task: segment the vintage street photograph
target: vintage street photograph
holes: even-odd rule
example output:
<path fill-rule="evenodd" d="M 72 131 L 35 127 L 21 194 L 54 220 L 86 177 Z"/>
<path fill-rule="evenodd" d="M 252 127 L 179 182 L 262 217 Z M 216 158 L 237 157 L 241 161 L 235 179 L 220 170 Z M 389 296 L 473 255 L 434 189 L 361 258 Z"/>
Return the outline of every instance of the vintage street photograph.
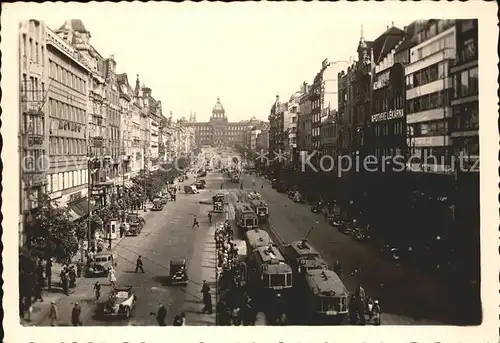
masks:
<path fill-rule="evenodd" d="M 22 327 L 199 326 L 323 326 L 334 327 L 427 326 L 478 327 L 486 323 L 485 307 L 498 309 L 498 301 L 485 298 L 485 243 L 499 240 L 485 237 L 484 148 L 493 160 L 499 140 L 482 133 L 496 129 L 495 99 L 483 105 L 479 68 L 491 68 L 491 80 L 496 80 L 495 63 L 483 67 L 479 42 L 490 40 L 480 26 L 489 6 L 458 6 L 462 15 L 438 11 L 417 12 L 392 5 L 376 14 L 350 12 L 347 5 L 224 4 L 50 4 L 34 6 L 10 4 L 6 12 L 22 9 L 15 31 L 8 31 L 16 56 L 11 73 L 17 78 L 8 84 L 17 101 L 6 121 L 15 122 L 17 141 L 4 146 L 18 162 L 17 177 L 7 180 L 16 195 L 4 192 L 2 213 L 16 214 L 17 259 L 17 323 Z M 498 203 L 488 223 L 492 232 L 497 230 Z M 495 272 L 498 255 L 489 265 Z M 497 189 L 497 181 L 491 180 L 488 187 Z"/>

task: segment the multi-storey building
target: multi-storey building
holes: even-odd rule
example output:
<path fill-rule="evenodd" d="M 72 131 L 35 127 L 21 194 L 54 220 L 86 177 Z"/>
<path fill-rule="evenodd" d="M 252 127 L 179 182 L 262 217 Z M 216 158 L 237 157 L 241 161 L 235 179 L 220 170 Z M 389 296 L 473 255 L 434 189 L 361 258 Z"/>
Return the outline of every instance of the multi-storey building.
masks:
<path fill-rule="evenodd" d="M 104 61 L 104 75 L 106 87 L 105 90 L 105 97 L 107 101 L 107 138 L 105 141 L 105 159 L 107 160 L 109 167 L 109 178 L 112 179 L 119 175 L 122 156 L 121 151 L 123 149 L 121 140 L 120 131 L 121 117 L 120 113 L 121 109 L 120 103 L 119 92 L 116 81 L 116 62 L 113 55 Z"/>
<path fill-rule="evenodd" d="M 50 120 L 49 125 L 49 145 L 50 167 L 48 171 L 48 183 L 47 192 L 50 197 L 62 205 L 69 205 L 77 215 L 83 216 L 86 208 L 87 184 L 88 179 L 87 168 L 87 151 L 86 147 L 88 92 L 87 88 L 90 69 L 79 61 L 76 49 L 55 33 L 47 28 L 47 51 L 49 67 L 49 74 L 50 84 L 48 90 L 48 104 Z"/>
<path fill-rule="evenodd" d="M 312 138 L 311 115 L 311 103 L 310 98 L 309 85 L 305 81 L 301 88 L 301 95 L 298 100 L 299 101 L 298 124 L 297 142 L 299 154 L 302 154 L 306 152 L 311 150 L 312 144 Z"/>
<path fill-rule="evenodd" d="M 451 104 L 453 114 L 451 128 L 451 135 L 453 142 L 453 155 L 456 159 L 455 166 L 455 178 L 456 220 L 464 229 L 470 237 L 470 232 L 474 236 L 473 240 L 476 244 L 476 254 L 479 250 L 479 205 L 480 201 L 479 186 L 479 139 L 478 60 L 478 19 L 456 20 L 456 62 L 450 71 L 453 81 L 453 90 Z M 463 241 L 471 242 L 471 238 L 467 238 Z"/>
<path fill-rule="evenodd" d="M 473 168 L 479 157 L 479 133 L 478 90 L 478 20 L 457 20 L 456 25 L 456 61 L 450 72 L 453 82 L 453 90 L 451 103 L 453 114 L 451 129 L 451 136 L 453 140 L 453 144 L 454 156 L 462 156 L 462 159 L 464 167 L 462 171 L 467 172 L 471 171 L 477 175 L 479 168 Z"/>
<path fill-rule="evenodd" d="M 412 154 L 416 157 L 409 166 L 411 172 L 438 174 L 444 175 L 453 174 L 451 166 L 451 155 L 453 151 L 450 134 L 452 111 L 450 104 L 453 84 L 449 71 L 454 62 L 456 53 L 456 30 L 453 20 L 430 20 L 415 33 L 417 44 L 410 49 L 410 62 L 405 66 L 406 82 L 406 101 L 407 113 L 406 118 Z"/>
<path fill-rule="evenodd" d="M 248 122 L 244 121 L 240 122 L 229 122 L 226 116 L 224 108 L 220 101 L 220 98 L 217 98 L 217 102 L 212 109 L 212 115 L 210 118 L 209 122 L 194 122 L 195 118 L 190 119 L 193 121 L 187 123 L 187 125 L 194 128 L 196 146 L 226 146 L 238 144 L 243 145 L 247 137 L 248 126 Z"/>
<path fill-rule="evenodd" d="M 276 167 L 277 168 L 282 164 L 283 160 L 280 156 L 284 153 L 285 145 L 285 140 L 286 136 L 285 132 L 284 123 L 285 103 L 279 102 L 279 97 L 277 94 L 276 100 L 272 106 L 270 112 L 270 114 L 268 118 L 270 127 L 269 130 L 269 158 Z"/>
<path fill-rule="evenodd" d="M 42 22 L 34 20 L 20 22 L 19 33 L 19 49 L 20 103 L 19 136 L 20 172 L 20 199 L 19 226 L 19 245 L 22 246 L 25 240 L 24 229 L 25 219 L 30 217 L 31 211 L 37 208 L 39 196 L 45 193 L 48 183 L 46 158 L 49 153 L 48 145 L 49 141 L 48 122 L 48 110 L 45 105 L 47 100 L 48 61 L 46 49 L 46 32 L 47 28 Z"/>
<path fill-rule="evenodd" d="M 322 118 L 321 123 L 321 128 L 320 132 L 321 140 L 321 154 L 324 155 L 331 156 L 334 160 L 335 164 L 337 160 L 338 150 L 338 123 L 337 121 L 338 113 L 336 110 L 332 110 L 328 115 Z M 327 170 L 330 166 L 326 165 Z"/>
<path fill-rule="evenodd" d="M 298 156 L 297 145 L 297 135 L 298 117 L 300 110 L 300 104 L 299 104 L 302 93 L 301 91 L 297 91 L 290 97 L 287 108 L 286 122 L 285 124 L 287 132 L 287 143 L 288 149 L 287 153 L 291 163 L 295 162 Z"/>
<path fill-rule="evenodd" d="M 106 152 L 105 147 L 108 138 L 107 131 L 107 113 L 108 103 L 105 94 L 104 59 L 90 43 L 90 32 L 86 29 L 81 20 L 68 20 L 55 32 L 78 51 L 79 60 L 90 69 L 90 74 L 88 82 L 88 94 L 89 98 L 87 110 L 88 122 L 86 135 L 87 139 L 87 152 L 88 156 L 99 159 L 99 163 L 92 169 L 97 171 L 90 174 L 90 183 L 95 184 L 107 181 L 107 171 L 109 167 L 104 157 Z"/>
<path fill-rule="evenodd" d="M 122 172 L 127 173 L 135 171 L 134 167 L 134 137 L 138 136 L 137 132 L 140 131 L 138 123 L 134 123 L 133 98 L 133 91 L 129 83 L 127 73 L 117 74 L 116 77 L 117 87 L 119 92 L 120 112 L 121 119 L 120 126 L 120 132 L 121 142 L 120 147 L 122 159 Z"/>

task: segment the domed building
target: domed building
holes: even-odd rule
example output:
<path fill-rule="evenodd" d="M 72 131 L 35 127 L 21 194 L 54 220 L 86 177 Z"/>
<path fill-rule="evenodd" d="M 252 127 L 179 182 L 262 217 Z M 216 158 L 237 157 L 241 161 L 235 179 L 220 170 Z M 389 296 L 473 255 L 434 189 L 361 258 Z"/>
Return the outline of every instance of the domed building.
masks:
<path fill-rule="evenodd" d="M 195 132 L 196 147 L 209 146 L 232 146 L 238 143 L 238 144 L 247 145 L 247 142 L 251 129 L 261 122 L 253 118 L 247 121 L 233 122 L 229 122 L 224 107 L 218 97 L 217 101 L 212 109 L 212 114 L 208 122 L 195 122 L 194 117 L 192 117 L 188 125 L 194 128 Z"/>

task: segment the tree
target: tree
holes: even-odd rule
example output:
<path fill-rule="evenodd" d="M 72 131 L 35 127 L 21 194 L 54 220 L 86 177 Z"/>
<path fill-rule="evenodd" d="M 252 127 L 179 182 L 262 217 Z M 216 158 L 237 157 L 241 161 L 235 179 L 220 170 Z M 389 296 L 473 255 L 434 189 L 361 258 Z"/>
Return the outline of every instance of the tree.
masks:
<path fill-rule="evenodd" d="M 43 194 L 39 202 L 39 206 L 34 214 L 34 218 L 26 225 L 27 245 L 30 250 L 38 251 L 44 259 L 54 258 L 59 262 L 64 262 L 70 260 L 77 253 L 78 247 L 78 242 L 76 234 L 77 230 L 77 226 L 70 218 L 68 209 L 62 208 L 51 202 L 49 197 Z"/>

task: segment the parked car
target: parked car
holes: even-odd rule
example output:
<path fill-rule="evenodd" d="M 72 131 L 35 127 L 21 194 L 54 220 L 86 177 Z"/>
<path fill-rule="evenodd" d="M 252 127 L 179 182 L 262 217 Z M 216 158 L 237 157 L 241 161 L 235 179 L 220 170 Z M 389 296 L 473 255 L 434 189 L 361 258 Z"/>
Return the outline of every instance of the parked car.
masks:
<path fill-rule="evenodd" d="M 205 183 L 198 181 L 197 181 L 193 183 L 193 187 L 194 186 L 198 189 L 204 189 L 205 187 Z"/>
<path fill-rule="evenodd" d="M 114 254 L 109 252 L 102 252 L 95 255 L 93 260 L 88 267 L 86 273 L 86 277 L 103 277 L 107 276 L 110 268 L 117 265 L 116 258 Z"/>

